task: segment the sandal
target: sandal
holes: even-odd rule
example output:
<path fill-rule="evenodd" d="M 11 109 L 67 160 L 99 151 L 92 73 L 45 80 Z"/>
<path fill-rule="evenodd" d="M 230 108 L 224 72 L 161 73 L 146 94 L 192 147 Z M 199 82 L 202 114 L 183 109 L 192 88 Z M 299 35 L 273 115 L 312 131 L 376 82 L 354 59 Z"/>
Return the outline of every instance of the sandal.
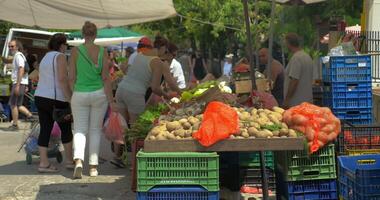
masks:
<path fill-rule="evenodd" d="M 82 178 L 82 174 L 83 166 L 81 161 L 79 164 L 78 162 L 75 166 L 73 176 L 74 179 L 80 179 Z"/>
<path fill-rule="evenodd" d="M 43 173 L 55 173 L 59 171 L 56 167 L 50 164 L 48 166 L 44 167 L 39 166 L 38 168 L 38 172 Z"/>
<path fill-rule="evenodd" d="M 75 164 L 74 161 L 72 162 L 68 162 L 65 164 L 65 168 L 68 169 L 74 169 L 75 168 Z"/>

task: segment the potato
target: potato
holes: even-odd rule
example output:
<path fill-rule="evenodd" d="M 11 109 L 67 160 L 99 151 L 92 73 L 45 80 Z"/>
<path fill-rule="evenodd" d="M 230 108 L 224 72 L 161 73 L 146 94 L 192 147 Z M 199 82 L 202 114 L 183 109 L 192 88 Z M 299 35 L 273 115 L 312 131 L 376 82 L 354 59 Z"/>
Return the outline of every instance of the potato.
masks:
<path fill-rule="evenodd" d="M 276 137 L 280 136 L 280 131 L 276 130 L 277 131 L 272 131 L 273 136 L 277 136 Z"/>
<path fill-rule="evenodd" d="M 166 138 L 170 140 L 171 139 L 176 139 L 176 136 L 172 133 L 170 133 L 166 135 Z"/>
<path fill-rule="evenodd" d="M 156 140 L 156 137 L 155 136 L 151 136 L 150 135 L 149 140 Z"/>
<path fill-rule="evenodd" d="M 267 124 L 269 121 L 269 119 L 267 118 L 260 117 L 258 120 L 258 124 L 261 126 L 267 125 Z"/>
<path fill-rule="evenodd" d="M 298 136 L 295 130 L 291 129 L 289 129 L 289 137 L 298 137 Z"/>
<path fill-rule="evenodd" d="M 186 123 L 182 123 L 182 127 L 186 130 L 188 130 L 193 126 L 188 122 L 184 122 Z"/>
<path fill-rule="evenodd" d="M 162 135 L 164 134 L 159 134 L 156 138 L 156 140 L 167 140 L 166 136 Z"/>
<path fill-rule="evenodd" d="M 239 139 L 243 139 L 245 138 L 241 136 L 237 136 L 235 138 Z"/>
<path fill-rule="evenodd" d="M 258 111 L 256 108 L 253 108 L 250 113 L 252 114 L 250 115 L 256 115 Z"/>
<path fill-rule="evenodd" d="M 251 116 L 250 115 L 248 112 L 244 112 L 240 114 L 239 117 L 240 120 L 247 121 L 249 120 Z"/>
<path fill-rule="evenodd" d="M 177 136 L 184 137 L 185 135 L 185 130 L 183 129 L 179 129 L 174 131 L 173 132 L 175 136 Z"/>
<path fill-rule="evenodd" d="M 280 124 L 280 122 L 274 115 L 270 114 L 269 116 L 268 114 L 269 119 L 275 124 Z"/>
<path fill-rule="evenodd" d="M 200 120 L 192 116 L 188 118 L 188 122 L 190 122 L 190 124 L 195 125 L 195 124 L 200 122 Z"/>
<path fill-rule="evenodd" d="M 155 127 L 150 131 L 150 135 L 155 136 L 159 135 L 161 131 L 159 128 Z"/>
<path fill-rule="evenodd" d="M 192 130 L 186 130 L 185 133 L 185 138 L 188 138 L 192 136 Z"/>
<path fill-rule="evenodd" d="M 268 109 L 264 109 L 264 113 L 266 113 L 268 115 L 272 113 L 272 111 Z"/>
<path fill-rule="evenodd" d="M 260 129 L 260 124 L 256 122 L 252 122 L 249 124 L 251 127 L 255 127 L 256 129 Z"/>
<path fill-rule="evenodd" d="M 242 132 L 242 134 L 241 134 L 244 138 L 248 138 L 250 135 L 249 136 L 248 132 Z"/>
<path fill-rule="evenodd" d="M 279 121 L 282 121 L 282 114 L 276 112 L 272 112 L 272 115 L 276 117 Z"/>
<path fill-rule="evenodd" d="M 182 124 L 189 121 L 187 120 L 189 119 L 183 118 L 178 121 Z"/>
<path fill-rule="evenodd" d="M 166 124 L 166 127 L 168 131 L 172 131 L 174 130 L 181 129 L 182 127 L 180 123 L 181 122 L 175 121 L 171 122 L 170 122 Z"/>
<path fill-rule="evenodd" d="M 176 136 L 175 139 L 184 139 L 182 137 L 178 136 Z"/>
<path fill-rule="evenodd" d="M 275 106 L 274 108 L 273 106 L 273 111 L 274 111 L 278 113 L 283 114 L 285 110 L 279 107 Z"/>
<path fill-rule="evenodd" d="M 270 131 L 266 129 L 262 130 L 265 132 L 268 137 L 272 137 L 273 135 L 274 134 Z"/>
<path fill-rule="evenodd" d="M 280 130 L 280 136 L 288 136 L 289 131 L 288 130 L 288 129 L 283 128 L 281 129 Z"/>
<path fill-rule="evenodd" d="M 230 139 L 234 139 L 236 137 L 234 135 L 230 135 Z"/>
<path fill-rule="evenodd" d="M 255 127 L 250 127 L 248 130 L 249 135 L 252 136 L 257 136 L 258 131 L 259 132 L 257 128 Z"/>
<path fill-rule="evenodd" d="M 264 131 L 259 131 L 256 136 L 258 138 L 267 138 L 268 137 L 266 132 Z"/>
<path fill-rule="evenodd" d="M 286 123 L 281 123 L 282 127 L 286 129 L 289 129 Z"/>

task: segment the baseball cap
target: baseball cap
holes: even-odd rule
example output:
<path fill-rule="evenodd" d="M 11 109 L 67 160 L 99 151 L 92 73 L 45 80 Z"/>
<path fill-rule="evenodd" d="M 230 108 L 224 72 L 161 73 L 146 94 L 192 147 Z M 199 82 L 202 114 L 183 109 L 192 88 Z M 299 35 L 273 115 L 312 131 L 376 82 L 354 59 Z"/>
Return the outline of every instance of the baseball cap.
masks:
<path fill-rule="evenodd" d="M 152 46 L 152 44 L 151 40 L 147 37 L 143 37 L 139 40 L 138 45 L 142 46 L 141 45 L 143 46 L 150 47 Z"/>
<path fill-rule="evenodd" d="M 228 54 L 224 57 L 227 58 L 232 58 L 233 56 L 233 54 Z"/>

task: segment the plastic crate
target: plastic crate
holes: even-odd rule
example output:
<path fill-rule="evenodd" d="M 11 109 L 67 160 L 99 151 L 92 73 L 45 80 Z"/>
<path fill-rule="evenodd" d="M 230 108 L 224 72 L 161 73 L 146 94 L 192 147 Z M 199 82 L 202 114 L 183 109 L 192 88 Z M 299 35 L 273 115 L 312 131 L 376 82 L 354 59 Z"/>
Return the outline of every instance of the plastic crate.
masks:
<path fill-rule="evenodd" d="M 310 155 L 305 151 L 299 150 L 300 151 L 295 151 L 275 152 L 276 173 L 276 177 L 280 175 L 283 176 L 283 181 L 296 181 L 311 180 L 328 179 L 332 179 L 336 178 L 335 146 L 334 144 L 329 144 L 331 145 L 326 146 L 314 153 Z"/>
<path fill-rule="evenodd" d="M 255 186 L 261 188 L 262 188 L 262 182 L 261 169 L 259 168 L 249 168 L 245 169 L 241 169 L 240 172 L 240 178 L 241 182 L 240 186 L 245 185 L 251 186 Z M 266 170 L 266 174 L 268 182 L 268 188 L 272 190 L 273 191 L 275 190 L 275 186 L 276 182 L 275 177 L 275 173 L 273 169 L 267 168 Z"/>
<path fill-rule="evenodd" d="M 352 156 L 362 155 L 375 154 L 380 154 L 380 149 L 370 149 L 366 150 L 347 150 L 347 155 Z"/>
<path fill-rule="evenodd" d="M 366 124 L 371 124 L 372 122 L 373 117 L 372 116 L 372 108 L 344 108 L 338 109 L 332 108 L 332 110 L 336 117 L 337 117 L 342 120 L 345 120 L 353 124 L 365 124 L 365 122 L 370 122 Z"/>
<path fill-rule="evenodd" d="M 146 153 L 140 150 L 137 155 L 137 192 L 146 192 L 155 186 L 166 185 L 198 185 L 202 186 L 209 191 L 219 191 L 219 156 L 215 153 L 178 152 L 172 152 Z"/>
<path fill-rule="evenodd" d="M 239 165 L 243 167 L 259 167 L 261 166 L 260 161 L 260 154 L 256 152 L 255 153 L 251 153 L 243 152 L 241 153 L 239 153 Z M 272 151 L 266 151 L 264 152 L 265 162 L 265 166 L 273 169 L 274 164 L 272 163 L 274 162 L 273 153 Z"/>
<path fill-rule="evenodd" d="M 337 200 L 338 198 L 337 184 L 336 180 L 330 179 L 332 180 L 321 180 L 303 181 L 287 182 L 283 182 L 277 185 L 278 190 L 276 194 L 279 198 L 277 199 L 292 200 L 329 200 L 329 199 L 333 200 Z"/>
<path fill-rule="evenodd" d="M 157 187 L 153 188 L 147 192 L 138 192 L 137 195 L 137 200 L 219 200 L 219 192 L 209 192 L 203 188 L 201 187 L 196 187 L 190 186 L 184 187 L 178 186 L 172 187 L 164 186 L 160 186 L 162 187 Z"/>
<path fill-rule="evenodd" d="M 372 96 L 360 98 L 347 97 L 343 97 L 335 98 L 331 96 L 334 96 L 330 93 L 325 93 L 323 99 L 324 105 L 328 106 L 328 107 L 336 109 L 339 108 L 354 108 L 352 109 L 359 108 L 372 108 Z"/>
<path fill-rule="evenodd" d="M 357 81 L 371 81 L 371 55 L 360 55 L 358 56 L 342 56 L 330 57 L 329 63 L 323 64 L 322 69 L 322 78 L 324 82 L 337 82 L 352 81 L 350 82 Z"/>
<path fill-rule="evenodd" d="M 380 155 L 361 155 L 359 156 L 338 156 L 339 170 L 339 182 L 340 194 L 343 199 L 368 200 L 380 200 Z"/>
<path fill-rule="evenodd" d="M 380 151 L 380 125 L 354 125 L 345 121 L 342 121 L 342 130 L 338 137 L 338 151 L 340 155 L 350 154 L 353 155 L 362 154 L 375 153 Z"/>
<path fill-rule="evenodd" d="M 372 97 L 372 84 L 369 80 L 369 82 L 352 82 L 332 83 L 328 83 L 324 82 L 323 85 L 323 93 L 332 95 L 331 96 L 331 97 L 336 98 L 367 98 Z"/>

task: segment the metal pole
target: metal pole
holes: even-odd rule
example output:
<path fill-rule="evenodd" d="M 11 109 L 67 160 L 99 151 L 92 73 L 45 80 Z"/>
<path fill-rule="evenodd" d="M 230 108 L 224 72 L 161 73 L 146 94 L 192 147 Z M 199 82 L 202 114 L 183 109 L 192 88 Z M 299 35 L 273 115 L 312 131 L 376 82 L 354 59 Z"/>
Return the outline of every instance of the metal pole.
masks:
<path fill-rule="evenodd" d="M 250 27 L 250 19 L 248 13 L 248 0 L 242 0 L 243 2 L 244 12 L 246 27 L 247 42 L 248 52 L 249 55 L 248 56 L 250 63 L 250 72 L 252 85 L 252 89 L 255 90 L 257 89 L 256 85 L 255 70 L 253 59 L 252 42 Z"/>
<path fill-rule="evenodd" d="M 269 42 L 269 58 L 268 63 L 266 67 L 267 77 L 270 82 L 272 80 L 271 69 L 273 58 L 272 56 L 273 52 L 273 43 L 274 27 L 275 9 L 275 0 L 272 0 L 271 17 L 270 25 Z"/>

